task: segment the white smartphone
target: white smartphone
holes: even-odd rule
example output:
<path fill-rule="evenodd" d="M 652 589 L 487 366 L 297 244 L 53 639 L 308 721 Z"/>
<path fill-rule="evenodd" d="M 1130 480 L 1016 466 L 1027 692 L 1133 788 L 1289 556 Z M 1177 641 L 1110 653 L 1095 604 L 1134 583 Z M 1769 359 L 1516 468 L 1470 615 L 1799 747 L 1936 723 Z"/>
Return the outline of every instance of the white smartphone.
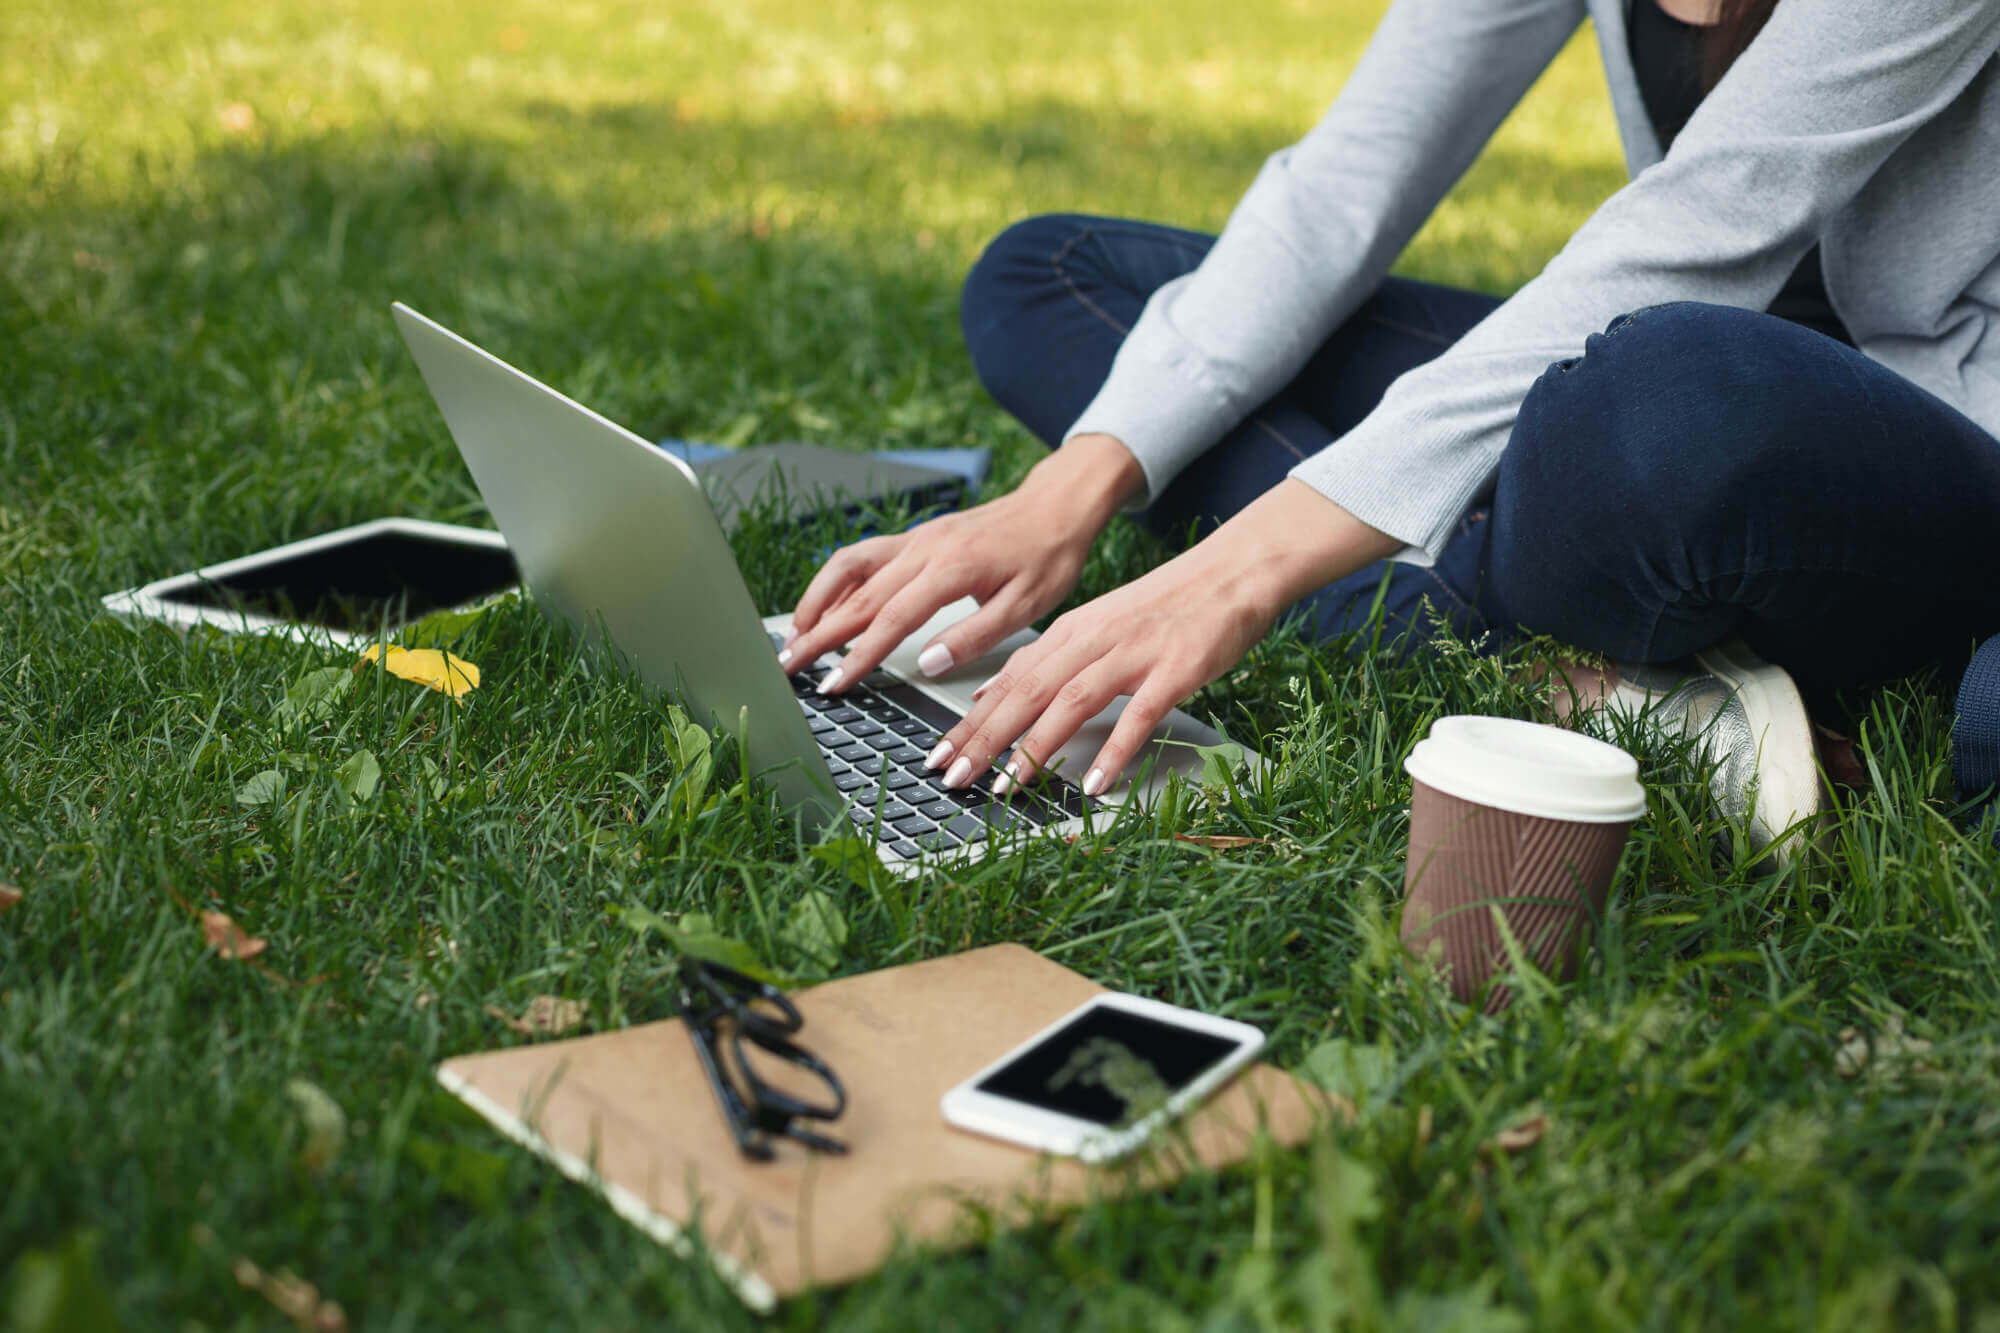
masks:
<path fill-rule="evenodd" d="M 129 619 L 154 619 L 185 628 L 205 623 L 236 632 L 267 632 L 358 647 L 434 611 L 464 607 L 519 585 L 519 572 L 499 532 L 404 518 L 387 518 L 356 525 L 153 582 L 102 598 L 108 611 Z"/>
<path fill-rule="evenodd" d="M 1127 994 L 1101 994 L 944 1094 L 940 1102 L 944 1119 L 955 1127 L 1052 1153 L 1101 1162 L 1138 1147 L 1157 1128 L 1222 1085 L 1262 1050 L 1265 1035 L 1254 1026 Z"/>

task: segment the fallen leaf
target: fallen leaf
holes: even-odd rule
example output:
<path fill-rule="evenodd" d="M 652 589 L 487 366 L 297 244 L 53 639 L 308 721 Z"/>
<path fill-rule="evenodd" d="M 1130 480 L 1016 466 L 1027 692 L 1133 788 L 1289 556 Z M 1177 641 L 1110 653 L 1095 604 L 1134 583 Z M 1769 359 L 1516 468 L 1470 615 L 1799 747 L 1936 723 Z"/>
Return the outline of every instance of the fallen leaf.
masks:
<path fill-rule="evenodd" d="M 242 1287 L 260 1294 L 299 1328 L 314 1333 L 343 1333 L 348 1326 L 344 1310 L 334 1301 L 323 1299 L 313 1284 L 285 1269 L 268 1274 L 247 1257 L 240 1257 L 232 1264 L 232 1273 Z"/>
<path fill-rule="evenodd" d="M 1268 838 L 1235 835 L 1196 835 L 1177 833 L 1174 836 L 1176 841 L 1192 844 L 1215 850 L 1227 850 L 1268 843 Z"/>
<path fill-rule="evenodd" d="M 216 911 L 203 911 L 200 915 L 202 930 L 207 943 L 225 958 L 237 961 L 249 960 L 264 952 L 269 945 L 265 939 L 248 935 L 227 914 Z"/>
<path fill-rule="evenodd" d="M 1835 1070 L 1843 1078 L 1853 1078 L 1865 1072 L 1885 1076 L 1900 1072 L 1927 1073 L 1932 1070 L 1918 1058 L 1933 1050 L 1933 1042 L 1907 1035 L 1900 1015 L 1891 1014 L 1881 1032 L 1871 1035 L 1851 1026 L 1843 1029 L 1837 1034 L 1841 1044 L 1835 1055 Z"/>
<path fill-rule="evenodd" d="M 511 1029 L 524 1035 L 560 1035 L 576 1027 L 583 1022 L 588 1013 L 588 1003 L 540 993 L 533 997 L 520 1017 L 516 1019 L 495 1005 L 485 1005 L 485 1012 L 502 1022 Z"/>
<path fill-rule="evenodd" d="M 20 889 L 8 884 L 0 883 L 0 913 L 4 913 L 15 906 L 23 899 L 24 895 Z"/>
<path fill-rule="evenodd" d="M 479 667 L 448 652 L 437 649 L 407 649 L 391 644 L 384 655 L 380 644 L 371 644 L 361 657 L 366 661 L 380 661 L 391 674 L 439 691 L 456 700 L 480 685 Z"/>
<path fill-rule="evenodd" d="M 1493 1135 L 1483 1146 L 1486 1150 L 1513 1153 L 1522 1151 L 1537 1144 L 1548 1130 L 1549 1118 L 1544 1114 L 1537 1114 Z"/>

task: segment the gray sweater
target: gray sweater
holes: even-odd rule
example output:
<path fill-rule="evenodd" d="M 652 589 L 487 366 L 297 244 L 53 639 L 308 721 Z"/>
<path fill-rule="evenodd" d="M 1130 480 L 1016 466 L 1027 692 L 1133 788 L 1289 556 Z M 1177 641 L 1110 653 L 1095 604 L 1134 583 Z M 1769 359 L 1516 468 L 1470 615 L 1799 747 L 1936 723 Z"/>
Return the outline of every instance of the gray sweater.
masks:
<path fill-rule="evenodd" d="M 1587 15 L 1594 21 L 1632 180 L 1601 206 L 1546 268 L 1441 357 L 1402 376 L 1364 421 L 1291 474 L 1408 547 L 1400 558 L 1429 564 L 1462 514 L 1489 486 L 1522 400 L 1537 377 L 1622 313 L 1664 301 L 1693 300 L 1763 310 L 1812 243 L 1820 241 L 1829 299 L 1861 350 L 2000 434 L 2000 0 L 1785 0 L 1663 157 L 1641 100 L 1627 50 L 1622 0 L 1396 0 L 1330 111 L 1301 142 L 1270 157 L 1199 269 L 1157 291 L 1125 343 L 1103 388 L 1069 433 L 1108 432 L 1134 451 L 1146 475 L 1146 504 L 1185 466 L 1284 385 L 1369 293 L 1506 115 Z"/>

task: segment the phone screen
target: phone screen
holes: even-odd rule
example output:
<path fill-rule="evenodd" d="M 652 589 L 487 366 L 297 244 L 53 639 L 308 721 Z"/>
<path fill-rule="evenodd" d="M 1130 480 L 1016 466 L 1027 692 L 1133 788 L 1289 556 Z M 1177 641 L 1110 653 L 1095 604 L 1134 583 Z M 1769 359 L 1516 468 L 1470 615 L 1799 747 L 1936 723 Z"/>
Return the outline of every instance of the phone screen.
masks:
<path fill-rule="evenodd" d="M 376 533 L 307 553 L 279 558 L 216 579 L 196 580 L 157 593 L 161 600 L 197 606 L 220 607 L 340 630 L 363 630 L 396 625 L 515 586 L 520 577 L 512 555 L 504 549 L 408 533 Z"/>
<path fill-rule="evenodd" d="M 1174 1093 L 1191 1084 L 1238 1049 L 1238 1043 L 1227 1038 L 1099 1004 L 977 1083 L 978 1091 L 1105 1126 L 1128 1124 L 1153 1110 Z"/>

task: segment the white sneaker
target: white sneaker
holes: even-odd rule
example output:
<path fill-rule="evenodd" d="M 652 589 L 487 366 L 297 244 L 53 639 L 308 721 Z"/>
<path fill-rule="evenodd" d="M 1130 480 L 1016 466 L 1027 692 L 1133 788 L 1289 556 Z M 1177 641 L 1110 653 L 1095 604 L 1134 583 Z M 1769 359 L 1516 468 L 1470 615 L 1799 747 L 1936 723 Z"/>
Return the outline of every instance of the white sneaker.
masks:
<path fill-rule="evenodd" d="M 1782 867 L 1802 845 L 1823 801 L 1812 727 L 1797 687 L 1783 669 L 1763 661 L 1736 639 L 1670 665 L 1613 664 L 1618 678 L 1603 700 L 1604 709 L 1658 728 L 1670 736 L 1692 738 L 1701 757 L 1712 765 L 1711 793 L 1725 816 L 1743 824 L 1754 848 L 1769 852 Z"/>

